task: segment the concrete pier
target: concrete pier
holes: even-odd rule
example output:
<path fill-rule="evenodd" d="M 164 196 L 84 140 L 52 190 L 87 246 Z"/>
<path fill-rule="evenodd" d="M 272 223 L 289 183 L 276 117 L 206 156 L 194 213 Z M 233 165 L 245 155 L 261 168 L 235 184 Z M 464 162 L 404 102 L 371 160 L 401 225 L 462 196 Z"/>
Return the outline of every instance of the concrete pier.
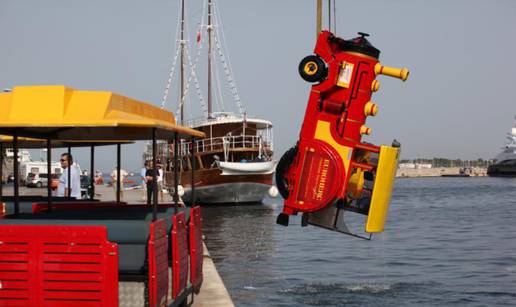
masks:
<path fill-rule="evenodd" d="M 200 293 L 195 296 L 193 307 L 233 307 L 234 305 L 232 300 L 220 276 L 217 271 L 206 246 L 204 244 L 204 253 L 203 272 L 204 278 Z"/>

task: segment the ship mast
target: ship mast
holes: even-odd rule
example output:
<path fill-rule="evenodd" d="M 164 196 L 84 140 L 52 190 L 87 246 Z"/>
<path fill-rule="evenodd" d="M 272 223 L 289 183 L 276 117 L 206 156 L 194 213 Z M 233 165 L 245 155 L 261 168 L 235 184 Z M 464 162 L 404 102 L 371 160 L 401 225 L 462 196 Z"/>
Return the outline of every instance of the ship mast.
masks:
<path fill-rule="evenodd" d="M 180 57 L 180 122 L 182 126 L 184 123 L 184 112 L 185 88 L 184 68 L 185 46 L 184 34 L 185 14 L 185 1 L 183 0 L 181 2 L 181 31 L 180 44 L 181 48 Z"/>
<path fill-rule="evenodd" d="M 212 84 L 211 86 L 212 80 L 212 71 L 211 73 L 212 67 L 212 32 L 212 0 L 208 0 L 208 23 L 207 27 L 208 37 L 208 95 L 208 119 L 212 119 L 212 88 L 211 90 Z"/>

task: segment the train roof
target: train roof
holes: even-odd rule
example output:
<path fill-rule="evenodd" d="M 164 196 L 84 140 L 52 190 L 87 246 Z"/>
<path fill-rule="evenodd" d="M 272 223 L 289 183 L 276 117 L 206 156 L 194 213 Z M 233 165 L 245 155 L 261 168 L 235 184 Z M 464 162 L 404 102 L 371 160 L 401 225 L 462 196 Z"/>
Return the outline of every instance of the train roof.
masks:
<path fill-rule="evenodd" d="M 197 137 L 204 137 L 204 133 L 177 124 L 173 113 L 147 103 L 115 93 L 106 91 L 88 91 L 78 90 L 61 85 L 54 86 L 15 86 L 11 92 L 0 93 L 0 135 L 17 135 L 21 137 L 43 139 L 85 141 L 110 141 L 114 144 L 121 140 L 146 140 L 151 138 L 154 128 L 158 139 L 172 139 L 177 132 L 180 137 L 192 136 Z"/>

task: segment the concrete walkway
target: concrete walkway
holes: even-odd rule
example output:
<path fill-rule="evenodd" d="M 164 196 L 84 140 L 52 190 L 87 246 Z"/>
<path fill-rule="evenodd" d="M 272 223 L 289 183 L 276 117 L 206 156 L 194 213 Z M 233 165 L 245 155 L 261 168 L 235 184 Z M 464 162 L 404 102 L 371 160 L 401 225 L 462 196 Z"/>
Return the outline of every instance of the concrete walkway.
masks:
<path fill-rule="evenodd" d="M 204 246 L 204 251 L 203 274 L 204 278 L 200 293 L 194 297 L 193 307 L 204 307 L 208 306 L 213 307 L 233 307 L 234 305 L 232 300 L 218 272 L 205 245 Z"/>

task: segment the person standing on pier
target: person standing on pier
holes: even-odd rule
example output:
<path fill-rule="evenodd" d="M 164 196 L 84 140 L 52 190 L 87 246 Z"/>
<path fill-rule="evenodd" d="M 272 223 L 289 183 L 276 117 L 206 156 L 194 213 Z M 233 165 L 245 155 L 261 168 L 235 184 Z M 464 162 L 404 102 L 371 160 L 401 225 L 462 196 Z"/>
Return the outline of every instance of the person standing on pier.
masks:
<path fill-rule="evenodd" d="M 141 178 L 142 182 L 142 201 L 146 201 L 147 188 L 147 184 L 146 173 L 149 167 L 149 161 L 145 161 L 144 166 L 141 170 L 140 173 Z"/>
<path fill-rule="evenodd" d="M 81 199 L 80 179 L 80 175 L 79 171 L 77 167 L 73 165 L 73 158 L 71 154 L 67 153 L 63 153 L 60 159 L 61 167 L 63 168 L 63 172 L 60 177 L 57 191 L 57 195 L 63 197 L 74 197 L 77 199 Z M 70 174 L 71 180 L 69 186 L 68 179 L 68 167 L 70 167 Z"/>
<path fill-rule="evenodd" d="M 153 165 L 152 161 L 149 161 L 145 176 L 147 193 L 147 204 L 149 205 L 151 204 L 154 190 L 154 183 L 153 176 L 154 172 Z M 160 177 L 159 176 L 159 172 L 156 172 L 156 178 Z"/>
<path fill-rule="evenodd" d="M 161 202 L 164 202 L 163 183 L 163 177 L 164 175 L 162 166 L 163 165 L 158 162 L 158 174 L 157 181 L 158 193 Z"/>

